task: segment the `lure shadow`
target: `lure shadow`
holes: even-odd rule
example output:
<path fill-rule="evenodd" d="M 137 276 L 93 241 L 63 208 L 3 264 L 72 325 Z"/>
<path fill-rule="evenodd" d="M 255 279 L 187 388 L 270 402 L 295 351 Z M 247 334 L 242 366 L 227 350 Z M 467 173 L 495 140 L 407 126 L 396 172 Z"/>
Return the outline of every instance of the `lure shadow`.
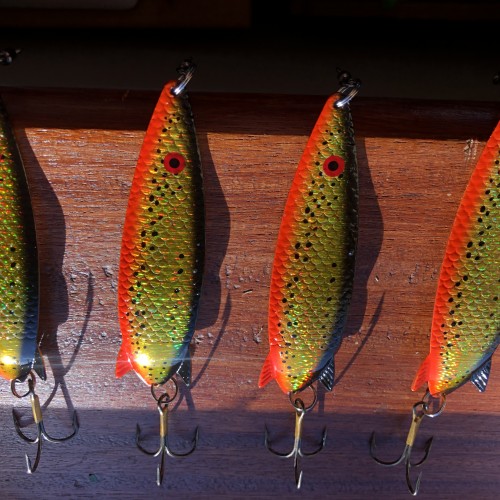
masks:
<path fill-rule="evenodd" d="M 205 210 L 205 234 L 207 235 L 205 245 L 205 265 L 200 308 L 195 329 L 200 330 L 216 324 L 221 309 L 222 285 L 220 278 L 220 270 L 227 250 L 230 233 L 230 213 L 216 170 L 211 154 L 206 133 L 198 133 L 197 137 L 202 161 Z M 231 312 L 231 299 L 228 295 L 222 315 L 222 322 L 220 330 L 214 341 L 213 346 L 205 362 L 189 387 L 179 384 L 179 397 L 175 404 L 175 409 L 185 400 L 189 410 L 194 410 L 194 403 L 191 392 L 206 371 L 211 359 L 222 339 Z M 193 355 L 197 347 L 190 345 L 190 354 Z"/>
<path fill-rule="evenodd" d="M 382 245 L 384 228 L 381 212 L 371 177 L 364 138 L 356 140 L 359 175 L 359 223 L 355 278 L 354 279 L 353 294 L 348 318 L 344 331 L 344 338 L 355 334 L 360 331 L 365 315 L 368 298 L 368 280 L 379 254 Z M 359 347 L 340 374 L 336 377 L 335 384 L 339 382 L 353 364 L 373 332 L 382 311 L 384 296 L 382 296 L 370 322 L 369 327 Z M 318 398 L 321 405 L 325 391 L 321 386 L 318 392 Z"/>
<path fill-rule="evenodd" d="M 213 346 L 208 355 L 207 359 L 196 378 L 192 384 L 192 388 L 196 385 L 201 378 L 208 367 L 209 364 L 222 339 L 225 329 L 229 320 L 231 308 L 231 297 L 232 296 L 228 295 L 225 306 L 222 318 L 222 322 L 219 333 L 214 341 Z"/>
<path fill-rule="evenodd" d="M 206 133 L 198 134 L 198 141 L 202 162 L 205 203 L 205 230 L 206 238 L 204 279 L 199 314 L 197 322 L 197 329 L 203 329 L 213 325 L 217 322 L 221 306 L 222 285 L 220 278 L 220 268 L 222 264 L 227 250 L 230 233 L 230 213 L 217 173 L 211 154 Z"/>
<path fill-rule="evenodd" d="M 376 262 L 382 245 L 384 229 L 381 211 L 378 202 L 371 176 L 371 171 L 365 145 L 365 140 L 361 138 L 356 140 L 359 175 L 359 227 L 355 277 L 354 281 L 353 294 L 349 315 L 345 329 L 345 336 L 349 336 L 359 331 L 364 320 L 368 298 L 368 279 Z"/>
<path fill-rule="evenodd" d="M 222 322 L 219 333 L 213 342 L 213 346 L 206 358 L 205 362 L 198 373 L 196 377 L 191 383 L 189 387 L 184 384 L 179 384 L 179 397 L 175 403 L 174 409 L 177 409 L 185 399 L 189 411 L 194 411 L 195 407 L 193 397 L 192 399 L 191 391 L 197 384 L 207 369 L 221 341 L 230 316 L 231 306 L 231 300 L 230 295 L 228 295 L 222 317 Z M 194 349 L 191 350 L 190 354 L 194 354 Z"/>
<path fill-rule="evenodd" d="M 26 167 L 36 225 L 39 256 L 40 278 L 40 308 L 39 329 L 41 335 L 40 346 L 43 354 L 49 361 L 55 382 L 53 390 L 43 405 L 44 409 L 49 405 L 60 386 L 67 406 L 70 411 L 74 410 L 70 395 L 64 382 L 64 377 L 69 371 L 77 356 L 85 334 L 90 317 L 93 301 L 93 276 L 89 273 L 86 301 L 87 308 L 83 325 L 74 351 L 69 362 L 64 366 L 57 340 L 57 334 L 59 326 L 67 321 L 69 313 L 69 298 L 67 285 L 63 272 L 63 261 L 65 252 L 66 230 L 64 214 L 56 194 L 37 160 L 24 130 L 16 133 L 24 162 Z"/>

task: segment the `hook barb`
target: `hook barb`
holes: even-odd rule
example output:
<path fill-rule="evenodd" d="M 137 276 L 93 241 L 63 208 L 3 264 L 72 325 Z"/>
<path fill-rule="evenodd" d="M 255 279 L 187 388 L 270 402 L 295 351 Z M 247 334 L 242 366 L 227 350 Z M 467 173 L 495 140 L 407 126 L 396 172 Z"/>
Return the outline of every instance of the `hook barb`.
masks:
<path fill-rule="evenodd" d="M 154 451 L 147 450 L 141 443 L 143 439 L 139 424 L 136 425 L 136 444 L 140 451 L 150 456 L 156 457 L 160 456 L 160 463 L 157 468 L 157 485 L 161 486 L 163 480 L 165 468 L 165 455 L 175 458 L 185 457 L 193 453 L 197 447 L 199 436 L 199 428 L 196 427 L 192 440 L 192 445 L 190 449 L 186 451 L 180 452 L 173 451 L 169 445 L 168 438 L 168 404 L 174 400 L 177 394 L 177 383 L 173 380 L 176 387 L 174 396 L 172 397 L 166 392 L 157 399 L 157 406 L 160 416 L 160 445 L 158 449 Z"/>
<path fill-rule="evenodd" d="M 79 421 L 76 411 L 73 412 L 72 425 L 73 430 L 71 434 L 62 438 L 54 437 L 47 433 L 44 425 L 42 412 L 39 398 L 34 389 L 35 385 L 35 377 L 32 372 L 28 381 L 28 392 L 22 396 L 18 394 L 14 387 L 15 381 L 12 384 L 12 391 L 16 397 L 23 397 L 29 395 L 32 408 L 33 418 L 37 428 L 36 437 L 31 438 L 22 432 L 19 416 L 14 409 L 12 411 L 13 419 L 16 432 L 23 440 L 31 444 L 37 444 L 37 449 L 35 459 L 33 464 L 27 454 L 25 456 L 28 474 L 34 473 L 37 469 L 40 461 L 43 440 L 54 443 L 59 443 L 67 441 L 73 438 L 77 433 L 79 429 Z"/>
<path fill-rule="evenodd" d="M 310 452 L 306 452 L 302 450 L 302 430 L 304 415 L 313 408 L 317 400 L 317 395 L 315 389 L 311 386 L 314 392 L 314 402 L 308 407 L 306 407 L 302 399 L 296 398 L 292 403 L 296 412 L 294 442 L 291 452 L 281 452 L 274 449 L 269 442 L 269 432 L 267 426 L 265 426 L 265 436 L 264 443 L 267 450 L 281 458 L 294 458 L 294 469 L 295 481 L 297 489 L 300 489 L 302 482 L 303 472 L 300 467 L 300 458 L 312 456 L 317 454 L 322 451 L 326 444 L 327 432 L 326 426 L 323 430 L 321 441 L 316 449 Z"/>

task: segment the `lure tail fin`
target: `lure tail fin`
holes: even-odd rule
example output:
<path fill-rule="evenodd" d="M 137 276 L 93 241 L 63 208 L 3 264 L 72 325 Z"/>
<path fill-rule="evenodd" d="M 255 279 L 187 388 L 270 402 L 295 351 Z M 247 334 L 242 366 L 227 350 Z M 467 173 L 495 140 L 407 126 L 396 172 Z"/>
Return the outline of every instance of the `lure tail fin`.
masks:
<path fill-rule="evenodd" d="M 319 378 L 320 381 L 327 390 L 330 391 L 332 390 L 334 385 L 335 372 L 334 361 L 332 357 L 331 359 L 321 371 Z"/>
<path fill-rule="evenodd" d="M 129 371 L 133 369 L 132 364 L 127 354 L 127 351 L 124 344 L 122 343 L 121 347 L 118 354 L 115 371 L 116 378 L 120 378 L 123 376 Z"/>
<path fill-rule="evenodd" d="M 491 358 L 474 372 L 470 380 L 473 385 L 477 388 L 479 392 L 484 392 L 487 386 L 491 368 Z"/>
<path fill-rule="evenodd" d="M 191 358 L 189 354 L 190 353 L 188 353 L 185 358 L 180 364 L 176 372 L 182 379 L 187 387 L 189 387 L 191 383 Z"/>
<path fill-rule="evenodd" d="M 415 391 L 420 388 L 421 385 L 428 381 L 429 377 L 430 355 L 428 355 L 421 365 L 415 377 L 411 387 L 411 391 Z"/>
<path fill-rule="evenodd" d="M 272 361 L 271 354 L 270 352 L 264 363 L 259 379 L 258 384 L 259 388 L 263 387 L 272 380 L 276 378 L 276 376 L 273 362 Z"/>

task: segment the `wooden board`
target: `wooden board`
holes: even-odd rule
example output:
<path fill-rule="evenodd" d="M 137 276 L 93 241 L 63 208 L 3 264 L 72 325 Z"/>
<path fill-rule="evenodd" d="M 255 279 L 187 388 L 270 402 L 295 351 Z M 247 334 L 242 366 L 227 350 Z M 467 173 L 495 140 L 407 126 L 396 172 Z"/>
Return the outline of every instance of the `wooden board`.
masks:
<path fill-rule="evenodd" d="M 428 350 L 430 324 L 437 278 L 451 223 L 474 164 L 500 116 L 498 103 L 469 103 L 356 98 L 352 105 L 360 172 L 360 241 L 352 306 L 344 341 L 336 357 L 336 384 L 332 393 L 319 392 L 319 404 L 305 419 L 304 449 L 312 449 L 328 426 L 327 446 L 321 454 L 302 460 L 304 476 L 301 493 L 295 491 L 292 461 L 277 458 L 264 449 L 264 425 L 268 426 L 276 447 L 285 450 L 291 447 L 295 412 L 275 383 L 258 390 L 257 381 L 267 350 L 267 302 L 275 239 L 290 183 L 309 133 L 322 106 L 324 97 L 217 94 L 191 94 L 203 164 L 207 215 L 207 256 L 205 282 L 198 326 L 193 343 L 193 385 L 170 414 L 171 445 L 179 451 L 188 446 L 194 427 L 200 425 L 198 451 L 184 459 L 167 459 L 164 485 L 159 490 L 155 483 L 157 459 L 141 454 L 135 446 L 135 425 L 139 421 L 151 449 L 158 444 L 158 413 L 147 387 L 132 373 L 117 381 L 113 370 L 120 342 L 116 292 L 120 242 L 129 188 L 142 139 L 158 94 L 153 92 L 5 89 L 1 95 L 10 114 L 30 182 L 39 239 L 42 287 L 42 344 L 50 379 L 36 386 L 43 404 L 46 429 L 57 437 L 69 432 L 71 411 L 77 409 L 81 425 L 78 437 L 64 444 L 45 443 L 39 469 L 32 477 L 25 473 L 23 453 L 34 456 L 35 447 L 18 439 L 10 416 L 13 406 L 25 415 L 22 425 L 30 423 L 28 404 L 12 397 L 8 381 L 0 381 L 1 458 L 0 490 L 5 498 L 140 498 L 159 495 L 180 498 L 265 498 L 306 496 L 310 498 L 408 498 L 403 466 L 387 470 L 374 464 L 368 453 L 368 440 L 376 429 L 380 455 L 388 461 L 401 453 L 409 426 L 411 407 L 424 394 L 410 392 L 411 380 Z M 487 392 L 480 394 L 469 384 L 449 396 L 446 411 L 438 419 L 423 421 L 414 456 L 420 457 L 426 438 L 436 436 L 428 462 L 423 467 L 421 498 L 496 498 L 500 484 L 498 469 L 500 438 L 500 376 L 495 360 Z"/>

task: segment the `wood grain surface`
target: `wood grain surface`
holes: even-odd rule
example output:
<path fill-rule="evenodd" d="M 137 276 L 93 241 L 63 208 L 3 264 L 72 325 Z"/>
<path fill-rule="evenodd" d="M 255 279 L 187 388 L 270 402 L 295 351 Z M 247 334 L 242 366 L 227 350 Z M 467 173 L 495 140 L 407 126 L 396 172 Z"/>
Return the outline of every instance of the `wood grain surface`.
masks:
<path fill-rule="evenodd" d="M 10 409 L 21 411 L 26 433 L 33 430 L 28 403 L 13 397 L 8 381 L 0 381 L 0 491 L 3 498 L 276 498 L 408 498 L 403 465 L 389 470 L 374 464 L 367 451 L 371 431 L 377 431 L 379 454 L 388 461 L 401 453 L 409 426 L 412 405 L 424 395 L 409 390 L 415 372 L 428 351 L 431 316 L 438 274 L 450 228 L 466 183 L 485 142 L 500 117 L 499 103 L 469 103 L 356 98 L 352 105 L 360 173 L 360 239 L 352 308 L 343 343 L 336 357 L 336 384 L 331 394 L 319 389 L 319 404 L 305 419 L 304 449 L 313 449 L 326 425 L 329 432 L 324 452 L 301 461 L 304 475 L 301 492 L 295 489 L 292 461 L 275 458 L 264 447 L 264 424 L 269 428 L 275 446 L 285 450 L 292 446 L 294 410 L 275 382 L 259 390 L 256 383 L 267 351 L 267 304 L 274 245 L 287 192 L 307 138 L 326 97 L 219 94 L 191 94 L 204 171 L 207 221 L 207 260 L 201 310 L 193 344 L 193 387 L 183 391 L 170 417 L 171 444 L 177 451 L 186 447 L 196 425 L 201 432 L 197 451 L 186 459 L 167 459 L 164 485 L 159 489 L 155 483 L 157 459 L 144 455 L 135 447 L 135 426 L 139 421 L 151 448 L 158 445 L 158 413 L 148 388 L 132 373 L 115 380 L 114 367 L 120 341 L 117 313 L 117 278 L 122 226 L 135 163 L 158 93 L 131 91 L 4 89 L 1 94 L 11 118 L 30 182 L 40 248 L 42 292 L 42 346 L 49 374 L 48 382 L 37 384 L 48 431 L 57 436 L 69 432 L 72 410 L 78 411 L 81 427 L 77 438 L 63 444 L 45 443 L 38 472 L 26 475 L 23 453 L 34 456 L 35 448 L 16 436 Z M 430 456 L 423 470 L 420 498 L 497 498 L 500 486 L 499 465 L 500 374 L 495 358 L 489 386 L 483 395 L 468 384 L 449 396 L 446 410 L 438 419 L 424 419 L 414 454 L 420 458 L 426 438 L 435 437 Z"/>

